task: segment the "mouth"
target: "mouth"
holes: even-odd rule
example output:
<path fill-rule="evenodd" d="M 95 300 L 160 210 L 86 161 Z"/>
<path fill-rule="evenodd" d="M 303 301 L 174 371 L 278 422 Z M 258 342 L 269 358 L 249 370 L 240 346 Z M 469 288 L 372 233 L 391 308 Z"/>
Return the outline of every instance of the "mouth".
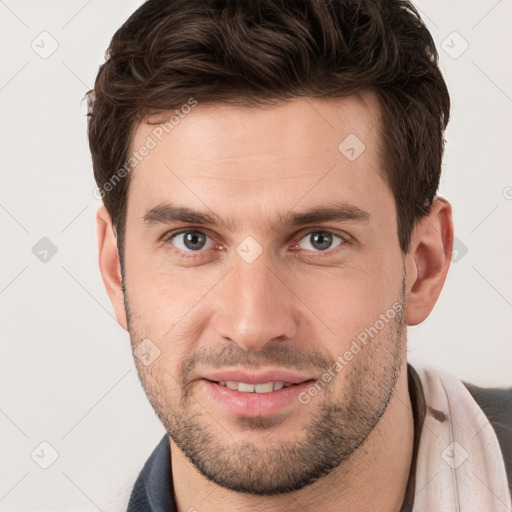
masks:
<path fill-rule="evenodd" d="M 299 400 L 299 395 L 303 392 L 313 383 L 314 379 L 303 380 L 299 378 L 294 378 L 299 382 L 292 382 L 285 380 L 249 379 L 254 382 L 247 382 L 243 380 L 232 380 L 201 378 L 199 383 L 204 392 L 212 398 L 216 405 L 220 405 L 225 412 L 238 416 L 253 417 L 269 417 L 304 406 Z"/>
<path fill-rule="evenodd" d="M 257 383 L 255 384 L 237 381 L 229 381 L 221 380 L 219 381 L 209 381 L 221 386 L 244 393 L 269 393 L 300 384 L 302 383 L 295 383 L 280 381 L 272 381 L 261 383 Z M 312 382 L 312 379 L 304 382 Z"/>

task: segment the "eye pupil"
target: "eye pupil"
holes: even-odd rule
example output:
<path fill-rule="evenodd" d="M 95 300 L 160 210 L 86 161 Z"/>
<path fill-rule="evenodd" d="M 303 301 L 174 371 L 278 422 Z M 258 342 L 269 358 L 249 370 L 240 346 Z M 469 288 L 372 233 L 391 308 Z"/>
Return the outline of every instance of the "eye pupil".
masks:
<path fill-rule="evenodd" d="M 205 237 L 202 233 L 193 231 L 185 233 L 184 239 L 184 244 L 188 249 L 192 250 L 196 250 L 200 249 L 205 245 L 206 241 Z"/>
<path fill-rule="evenodd" d="M 331 246 L 332 242 L 332 234 L 325 232 L 319 232 L 311 234 L 310 240 L 312 244 L 316 249 L 321 250 L 326 250 Z"/>

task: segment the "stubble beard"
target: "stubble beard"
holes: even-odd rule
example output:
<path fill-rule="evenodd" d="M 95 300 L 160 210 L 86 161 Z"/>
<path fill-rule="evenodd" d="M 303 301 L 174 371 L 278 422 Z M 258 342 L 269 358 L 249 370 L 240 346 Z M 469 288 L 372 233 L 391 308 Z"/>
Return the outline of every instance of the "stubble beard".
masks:
<path fill-rule="evenodd" d="M 220 360 L 227 366 L 242 365 L 246 367 L 256 366 L 256 361 L 269 365 L 279 360 L 288 362 L 282 366 L 294 367 L 290 363 L 297 360 L 297 354 L 290 348 L 272 346 L 269 351 L 256 354 L 232 346 L 211 352 L 191 355 L 179 365 L 179 372 L 175 378 L 166 369 L 154 364 L 148 368 L 136 361 L 140 380 L 151 404 L 170 437 L 199 472 L 209 480 L 226 489 L 253 495 L 275 495 L 299 490 L 311 484 L 347 462 L 365 441 L 381 419 L 392 397 L 403 366 L 406 342 L 405 311 L 405 279 L 398 302 L 403 307 L 381 332 L 367 343 L 341 371 L 343 375 L 343 387 L 339 386 L 336 378 L 312 399 L 298 414 L 308 414 L 308 407 L 315 407 L 317 412 L 296 434 L 297 438 L 292 441 L 277 441 L 275 435 L 282 439 L 286 425 L 280 433 L 279 426 L 286 423 L 286 417 L 237 417 L 235 425 L 221 427 L 205 410 L 191 388 L 189 374 L 198 361 Z M 133 324 L 126 291 L 125 298 L 131 342 L 134 349 L 144 338 Z M 316 353 L 308 356 L 310 367 L 318 368 L 321 363 L 326 371 L 335 364 Z M 250 432 L 251 436 L 261 435 L 261 442 L 243 440 L 248 435 L 238 434 L 240 430 Z M 231 430 L 242 440 L 237 442 Z M 175 397 L 178 386 L 180 397 Z M 309 366 L 302 361 L 300 366 Z"/>

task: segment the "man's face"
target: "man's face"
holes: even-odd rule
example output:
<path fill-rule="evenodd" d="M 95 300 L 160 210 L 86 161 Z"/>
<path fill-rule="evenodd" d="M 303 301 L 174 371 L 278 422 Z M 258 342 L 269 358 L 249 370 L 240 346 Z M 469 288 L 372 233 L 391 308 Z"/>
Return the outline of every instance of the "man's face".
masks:
<path fill-rule="evenodd" d="M 154 135 L 155 125 L 142 124 L 136 131 L 131 151 L 144 146 L 149 135 L 158 142 L 132 172 L 128 201 L 125 246 L 125 299 L 132 345 L 150 352 L 148 361 L 136 359 L 137 368 L 148 398 L 173 441 L 204 476 L 228 489 L 257 494 L 270 494 L 303 488 L 350 458 L 373 430 L 385 410 L 405 361 L 405 336 L 403 315 L 398 311 L 404 306 L 404 267 L 398 241 L 394 199 L 383 178 L 379 148 L 378 106 L 372 94 L 335 99 L 299 99 L 267 109 L 199 104 L 159 142 Z"/>

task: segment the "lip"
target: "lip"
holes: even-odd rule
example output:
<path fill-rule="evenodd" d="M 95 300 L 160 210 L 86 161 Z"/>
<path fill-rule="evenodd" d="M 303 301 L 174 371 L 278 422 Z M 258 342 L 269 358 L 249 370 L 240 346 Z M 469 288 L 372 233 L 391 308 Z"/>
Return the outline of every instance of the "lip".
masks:
<path fill-rule="evenodd" d="M 250 417 L 267 417 L 275 415 L 295 404 L 295 406 L 301 405 L 297 396 L 309 387 L 313 381 L 311 379 L 279 390 L 266 393 L 249 393 L 231 389 L 207 379 L 199 379 L 198 383 L 203 391 L 208 394 L 228 412 L 241 416 Z M 278 379 L 270 379 L 265 382 L 273 380 L 287 382 L 286 380 Z M 247 382 L 250 383 L 259 383 L 257 382 Z"/>
<path fill-rule="evenodd" d="M 286 382 L 294 384 L 299 384 L 313 379 L 313 377 L 301 375 L 296 373 L 284 370 L 268 370 L 257 372 L 248 372 L 241 369 L 234 368 L 227 370 L 221 370 L 201 375 L 202 378 L 213 382 L 226 381 L 244 382 L 250 384 L 260 384 L 270 382 Z"/>

